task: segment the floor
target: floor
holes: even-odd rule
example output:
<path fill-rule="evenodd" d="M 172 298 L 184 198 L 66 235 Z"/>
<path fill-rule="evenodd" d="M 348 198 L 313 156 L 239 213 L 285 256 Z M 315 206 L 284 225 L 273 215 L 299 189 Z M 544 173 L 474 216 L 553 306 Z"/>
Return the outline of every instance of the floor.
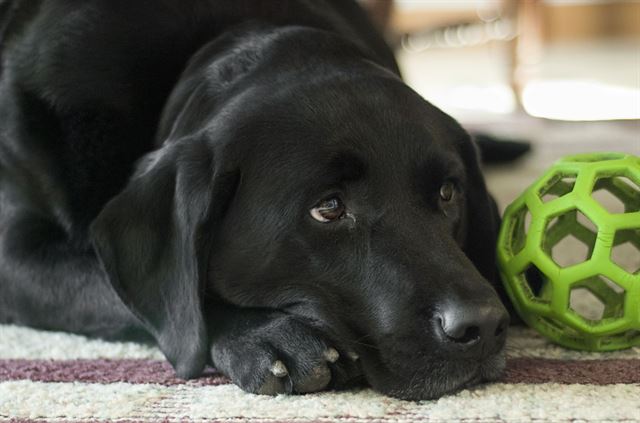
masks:
<path fill-rule="evenodd" d="M 546 44 L 538 61 L 530 64 L 524 69 L 530 77 L 522 95 L 524 107 L 531 115 L 569 120 L 631 118 L 640 119 L 640 40 L 622 40 L 613 41 L 567 42 Z M 422 96 L 462 121 L 482 119 L 487 115 L 506 116 L 518 108 L 509 84 L 510 75 L 508 43 L 502 42 L 489 42 L 478 46 L 453 48 L 422 48 L 405 42 L 400 43 L 396 54 L 405 80 Z"/>
<path fill-rule="evenodd" d="M 477 47 L 442 49 L 413 49 L 401 46 L 396 53 L 405 80 L 421 95 L 457 119 L 470 130 L 526 140 L 532 143 L 532 152 L 520 161 L 509 165 L 487 168 L 485 172 L 489 186 L 503 209 L 556 160 L 566 155 L 594 151 L 616 151 L 640 155 L 640 44 L 622 40 L 614 42 L 548 45 L 533 74 L 536 86 L 564 81 L 555 92 L 538 91 L 538 103 L 528 106 L 547 108 L 552 115 L 555 104 L 565 101 L 578 82 L 586 83 L 584 97 L 576 99 L 581 103 L 588 103 L 602 110 L 612 110 L 620 106 L 619 95 L 632 100 L 619 116 L 623 117 L 634 116 L 638 118 L 625 120 L 573 121 L 537 118 L 517 109 L 514 98 L 508 87 L 508 71 L 505 44 L 490 43 Z M 594 110 L 577 110 L 572 119 L 592 119 Z M 602 92 L 604 86 L 612 89 Z"/>
<path fill-rule="evenodd" d="M 141 344 L 109 342 L 63 333 L 40 331 L 8 325 L 0 325 L 0 422 L 40 422 L 53 421 L 74 423 L 97 422 L 153 422 L 288 423 L 341 422 L 345 423 L 508 422 L 571 422 L 640 421 L 640 347 L 605 354 L 574 351 L 555 346 L 530 329 L 511 328 L 507 344 L 507 369 L 504 377 L 498 382 L 480 385 L 431 401 L 403 401 L 383 396 L 369 389 L 304 395 L 271 397 L 244 393 L 221 375 L 211 372 L 199 379 L 186 381 L 175 378 L 173 370 L 156 348 Z"/>

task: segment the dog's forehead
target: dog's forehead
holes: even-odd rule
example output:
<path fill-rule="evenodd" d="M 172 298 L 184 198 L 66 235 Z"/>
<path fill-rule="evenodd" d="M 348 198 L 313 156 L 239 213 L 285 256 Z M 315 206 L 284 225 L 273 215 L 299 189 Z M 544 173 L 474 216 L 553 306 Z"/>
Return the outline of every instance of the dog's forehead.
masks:
<path fill-rule="evenodd" d="M 398 172 L 433 162 L 442 162 L 459 155 L 459 144 L 468 140 L 467 134 L 455 121 L 408 89 L 401 87 L 391 92 L 363 92 L 354 87 L 338 92 L 329 88 L 323 93 L 300 95 L 285 105 L 279 104 L 271 109 L 274 114 L 263 121 L 263 141 L 259 149 L 262 159 L 284 164 L 293 162 L 307 165 L 309 170 L 322 168 L 343 173 L 351 171 L 362 173 L 363 169 Z"/>
<path fill-rule="evenodd" d="M 328 184 L 336 180 L 354 180 L 363 175 L 382 180 L 392 178 L 398 183 L 408 183 L 427 168 L 460 161 L 459 143 L 469 141 L 466 132 L 450 117 L 426 101 L 397 78 L 385 75 L 344 77 L 338 76 L 289 85 L 270 91 L 253 92 L 237 105 L 243 121 L 234 120 L 234 144 L 242 157 L 242 172 L 264 190 L 277 186 L 294 190 L 301 185 Z"/>
<path fill-rule="evenodd" d="M 464 131 L 452 118 L 425 100 L 395 76 L 356 76 L 348 77 L 336 76 L 304 81 L 272 91 L 270 87 L 261 87 L 268 92 L 255 93 L 251 100 L 255 104 L 255 97 L 262 99 L 258 107 L 253 107 L 252 119 L 258 123 L 259 131 L 265 134 L 276 132 L 282 142 L 299 144 L 306 151 L 308 142 L 331 147 L 348 139 L 350 143 L 364 143 L 370 148 L 376 145 L 376 139 L 385 145 L 386 152 L 393 147 L 393 142 L 403 142 L 402 148 L 411 143 L 421 144 L 427 141 L 435 142 L 446 139 L 464 137 Z"/>

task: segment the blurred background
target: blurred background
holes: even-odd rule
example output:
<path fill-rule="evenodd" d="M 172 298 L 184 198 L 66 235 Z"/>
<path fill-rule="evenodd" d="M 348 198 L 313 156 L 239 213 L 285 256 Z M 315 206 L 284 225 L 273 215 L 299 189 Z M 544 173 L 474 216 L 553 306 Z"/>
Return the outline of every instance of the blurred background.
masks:
<path fill-rule="evenodd" d="M 627 0 L 362 0 L 394 48 L 405 80 L 426 99 L 455 117 L 469 130 L 512 139 L 521 139 L 532 143 L 532 151 L 514 163 L 487 167 L 486 173 L 489 185 L 502 209 L 557 159 L 567 154 L 596 151 L 620 151 L 640 155 L 640 1 Z"/>

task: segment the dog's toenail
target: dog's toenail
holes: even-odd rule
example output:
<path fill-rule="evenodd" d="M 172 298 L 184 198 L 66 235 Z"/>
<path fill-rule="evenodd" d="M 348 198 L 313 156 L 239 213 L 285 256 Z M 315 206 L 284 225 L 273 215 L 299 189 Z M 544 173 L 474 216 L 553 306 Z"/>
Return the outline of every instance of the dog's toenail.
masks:
<path fill-rule="evenodd" d="M 352 360 L 353 361 L 357 361 L 359 359 L 359 355 L 356 353 L 352 351 L 348 351 L 347 354 L 348 358 Z"/>
<path fill-rule="evenodd" d="M 288 371 L 286 367 L 282 361 L 278 360 L 273 363 L 273 364 L 270 369 L 270 372 L 275 376 L 279 378 L 284 377 L 288 375 Z"/>
<path fill-rule="evenodd" d="M 338 351 L 334 348 L 329 348 L 323 353 L 324 357 L 328 362 L 333 363 L 334 363 L 338 360 L 340 356 Z"/>

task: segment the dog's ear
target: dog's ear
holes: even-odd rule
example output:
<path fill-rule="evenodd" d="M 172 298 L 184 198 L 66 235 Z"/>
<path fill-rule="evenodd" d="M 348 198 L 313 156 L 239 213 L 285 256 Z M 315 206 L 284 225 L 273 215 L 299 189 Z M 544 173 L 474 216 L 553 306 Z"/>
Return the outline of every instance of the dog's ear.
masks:
<path fill-rule="evenodd" d="M 208 348 L 206 330 L 202 307 L 208 250 L 215 226 L 222 218 L 236 186 L 237 178 L 233 172 L 224 173 L 216 164 L 215 154 L 204 140 L 181 140 L 165 146 L 143 159 L 126 187 L 106 205 L 91 226 L 91 236 L 94 247 L 110 282 L 122 300 L 156 339 L 161 349 L 180 377 L 188 378 L 197 376 L 204 368 Z"/>
<path fill-rule="evenodd" d="M 485 278 L 495 285 L 498 281 L 496 254 L 496 244 L 500 221 L 499 213 L 495 202 L 488 192 L 480 167 L 480 159 L 478 150 L 475 144 L 467 139 L 459 144 L 467 173 L 467 179 L 471 185 L 467 190 L 467 211 L 466 234 L 464 248 L 466 254 Z"/>

